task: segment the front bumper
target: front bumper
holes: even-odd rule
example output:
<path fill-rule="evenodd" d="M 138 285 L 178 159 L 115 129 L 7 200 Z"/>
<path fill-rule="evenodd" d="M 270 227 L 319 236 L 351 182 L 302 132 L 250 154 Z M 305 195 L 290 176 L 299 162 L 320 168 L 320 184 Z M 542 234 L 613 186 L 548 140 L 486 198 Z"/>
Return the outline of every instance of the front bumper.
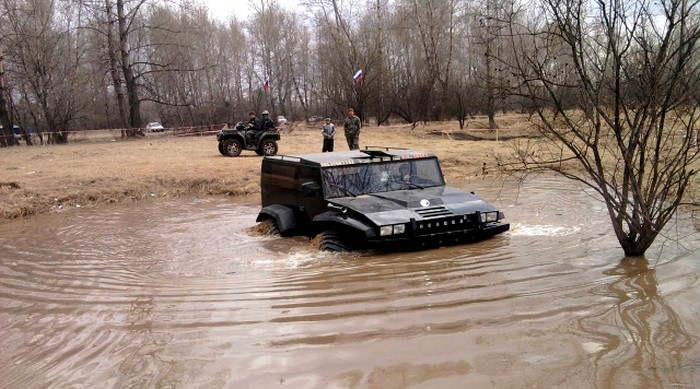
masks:
<path fill-rule="evenodd" d="M 394 250 L 403 248 L 409 249 L 448 246 L 478 241 L 486 239 L 509 230 L 511 224 L 498 221 L 482 224 L 477 227 L 458 229 L 438 229 L 430 231 L 422 232 L 420 230 L 412 229 L 404 234 L 389 236 L 377 236 L 367 239 L 368 248 L 381 249 L 385 248 Z"/>

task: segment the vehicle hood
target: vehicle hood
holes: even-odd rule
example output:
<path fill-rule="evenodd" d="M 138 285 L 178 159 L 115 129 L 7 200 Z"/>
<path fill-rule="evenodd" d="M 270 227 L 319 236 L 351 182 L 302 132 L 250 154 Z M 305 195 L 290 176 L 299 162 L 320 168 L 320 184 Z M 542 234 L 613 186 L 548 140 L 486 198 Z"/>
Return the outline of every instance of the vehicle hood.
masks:
<path fill-rule="evenodd" d="M 411 219 L 420 220 L 469 214 L 480 212 L 496 211 L 496 208 L 481 198 L 471 193 L 456 188 L 444 186 L 422 189 L 402 190 L 350 197 L 335 198 L 327 201 L 333 204 L 364 215 L 378 225 L 409 222 Z"/>

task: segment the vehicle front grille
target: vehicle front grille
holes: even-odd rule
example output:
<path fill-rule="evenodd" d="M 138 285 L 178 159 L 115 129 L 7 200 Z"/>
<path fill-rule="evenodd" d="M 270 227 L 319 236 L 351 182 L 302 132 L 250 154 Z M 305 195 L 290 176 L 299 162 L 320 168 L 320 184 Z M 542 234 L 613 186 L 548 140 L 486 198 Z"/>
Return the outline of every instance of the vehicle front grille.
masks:
<path fill-rule="evenodd" d="M 453 214 L 452 212 L 442 205 L 437 206 L 428 207 L 417 209 L 414 211 L 423 217 L 423 218 L 428 219 L 442 217 L 449 216 Z"/>
<path fill-rule="evenodd" d="M 471 218 L 467 215 L 459 215 L 461 216 L 456 216 L 436 218 L 426 220 L 416 221 L 415 228 L 415 232 L 416 236 L 421 236 L 453 232 L 468 230 L 474 228 L 477 224 L 473 217 Z"/>

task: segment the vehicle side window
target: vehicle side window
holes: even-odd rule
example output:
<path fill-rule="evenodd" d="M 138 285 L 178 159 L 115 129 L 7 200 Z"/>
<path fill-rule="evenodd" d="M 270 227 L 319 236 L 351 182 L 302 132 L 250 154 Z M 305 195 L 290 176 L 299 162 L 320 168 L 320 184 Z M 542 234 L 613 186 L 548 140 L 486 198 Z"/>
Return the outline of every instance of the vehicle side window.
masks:
<path fill-rule="evenodd" d="M 422 179 L 422 184 L 429 185 L 444 185 L 444 179 L 437 159 L 433 158 L 432 159 L 420 160 L 416 161 L 412 166 L 413 171 L 410 173 Z"/>
<path fill-rule="evenodd" d="M 324 187 L 324 191 L 327 198 L 341 197 L 350 195 L 354 196 L 374 192 L 374 180 L 373 169 L 368 165 L 348 165 L 342 166 L 327 168 L 322 171 Z"/>

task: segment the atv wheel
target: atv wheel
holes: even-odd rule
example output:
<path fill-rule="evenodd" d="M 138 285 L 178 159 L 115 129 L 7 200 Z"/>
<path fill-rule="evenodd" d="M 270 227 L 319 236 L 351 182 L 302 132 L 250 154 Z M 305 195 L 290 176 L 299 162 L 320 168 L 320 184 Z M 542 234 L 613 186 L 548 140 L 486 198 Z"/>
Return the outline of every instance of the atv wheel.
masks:
<path fill-rule="evenodd" d="M 265 219 L 258 224 L 257 230 L 264 235 L 280 235 L 279 227 L 278 226 L 276 220 L 272 219 Z"/>
<path fill-rule="evenodd" d="M 341 237 L 339 233 L 335 231 L 325 231 L 320 233 L 317 237 L 318 249 L 322 251 L 339 252 L 346 252 L 350 251 L 348 246 Z"/>
<path fill-rule="evenodd" d="M 242 144 L 239 140 L 235 139 L 224 140 L 222 147 L 226 155 L 232 157 L 239 156 L 242 151 Z"/>
<path fill-rule="evenodd" d="M 260 155 L 274 155 L 276 154 L 278 150 L 278 146 L 275 140 L 267 139 L 261 142 L 260 146 L 256 152 Z"/>
<path fill-rule="evenodd" d="M 225 156 L 227 155 L 225 150 L 224 147 L 223 142 L 219 141 L 221 142 L 218 142 L 218 149 L 221 154 Z"/>

